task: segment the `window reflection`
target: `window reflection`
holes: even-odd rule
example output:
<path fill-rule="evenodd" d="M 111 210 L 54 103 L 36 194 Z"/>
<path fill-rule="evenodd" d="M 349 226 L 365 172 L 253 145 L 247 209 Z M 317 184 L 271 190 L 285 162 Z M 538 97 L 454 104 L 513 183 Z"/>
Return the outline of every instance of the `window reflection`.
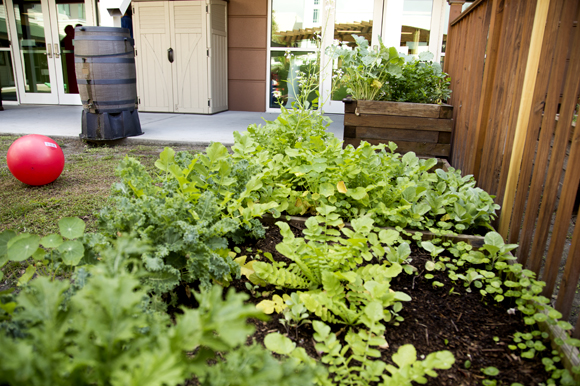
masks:
<path fill-rule="evenodd" d="M 352 34 L 362 36 L 370 42 L 372 41 L 373 29 L 373 22 L 374 0 L 360 0 L 355 2 L 346 0 L 337 0 L 336 7 L 334 31 L 334 39 L 344 44 L 347 44 L 352 47 L 355 46 Z"/>
<path fill-rule="evenodd" d="M 428 50 L 430 35 L 430 30 L 431 16 L 433 4 L 433 0 L 404 0 L 403 9 L 401 35 L 401 47 L 407 49 L 402 51 L 413 56 Z"/>
<path fill-rule="evenodd" d="M 282 51 L 271 51 L 270 82 L 270 95 L 269 106 L 272 108 L 277 108 L 281 105 L 285 107 L 291 107 L 294 102 L 301 91 L 300 80 L 303 74 L 314 73 L 318 73 L 318 68 L 314 68 L 314 64 L 316 60 L 316 53 L 312 52 L 293 52 L 291 56 Z M 315 92 L 311 92 L 308 99 L 311 103 L 316 97 Z"/>
<path fill-rule="evenodd" d="M 79 94 L 76 78 L 74 56 L 74 28 L 78 26 L 86 25 L 86 17 L 84 0 L 57 0 L 57 13 L 59 36 L 62 68 L 64 83 L 64 93 Z"/>
<path fill-rule="evenodd" d="M 315 35 L 320 35 L 321 31 L 322 4 L 316 4 L 311 0 L 300 0 L 296 1 L 280 0 L 272 0 L 271 47 L 281 47 L 316 48 L 316 39 Z"/>

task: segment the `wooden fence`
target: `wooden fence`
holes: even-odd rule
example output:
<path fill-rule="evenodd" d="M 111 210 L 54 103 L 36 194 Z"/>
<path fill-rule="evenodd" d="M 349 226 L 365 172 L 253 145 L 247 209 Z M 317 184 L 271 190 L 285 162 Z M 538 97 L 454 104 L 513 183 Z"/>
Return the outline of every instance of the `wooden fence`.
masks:
<path fill-rule="evenodd" d="M 539 278 L 547 283 L 543 295 L 550 297 L 557 292 L 555 307 L 568 319 L 571 312 L 580 274 L 580 226 L 574 226 L 580 173 L 580 130 L 573 122 L 580 91 L 580 0 L 477 0 L 450 24 L 445 67 L 452 80 L 452 96 L 449 103 L 454 106 L 454 126 L 451 165 L 476 177 L 479 186 L 495 196 L 502 209 L 496 227 L 509 242 L 521 244 L 517 252 L 518 261 L 537 273 Z M 580 337 L 580 328 L 576 328 L 575 336 Z"/>

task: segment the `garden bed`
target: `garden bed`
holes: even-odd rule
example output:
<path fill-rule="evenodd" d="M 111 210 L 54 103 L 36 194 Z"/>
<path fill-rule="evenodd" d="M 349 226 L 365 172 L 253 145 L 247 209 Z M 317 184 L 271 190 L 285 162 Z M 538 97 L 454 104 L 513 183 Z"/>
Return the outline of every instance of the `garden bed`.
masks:
<path fill-rule="evenodd" d="M 462 285 L 453 284 L 444 272 L 435 275 L 433 280 L 426 279 L 421 275 L 408 275 L 403 273 L 391 281 L 391 289 L 409 294 L 413 300 L 405 304 L 400 314 L 405 319 L 400 326 L 387 325 L 385 337 L 389 346 L 381 349 L 381 360 L 392 364 L 391 357 L 401 345 L 410 343 L 414 345 L 419 356 L 442 350 L 450 350 L 455 357 L 455 363 L 451 369 L 438 371 L 438 378 L 429 378 L 428 384 L 452 386 L 481 384 L 484 379 L 495 379 L 499 385 L 518 382 L 523 385 L 538 385 L 549 378 L 539 357 L 531 360 L 521 358 L 508 348 L 516 331 L 528 331 L 528 327 L 524 324 L 520 313 L 512 314 L 507 312 L 514 305 L 506 304 L 484 303 L 478 293 L 466 293 Z M 268 322 L 253 320 L 257 332 L 250 338 L 262 343 L 267 334 L 277 332 L 286 335 L 315 358 L 321 358 L 314 347 L 312 326 L 308 324 L 288 331 L 280 322 L 281 314 L 273 314 Z M 265 238 L 251 245 L 252 249 L 271 253 L 275 259 L 286 259 L 275 248 L 282 240 L 278 227 L 269 227 Z M 246 286 L 251 284 L 245 277 L 231 284 L 239 291 L 248 293 L 251 297 L 249 301 L 257 304 L 265 298 L 260 295 L 265 292 L 268 299 L 278 292 L 272 287 L 250 292 Z M 431 257 L 420 249 L 414 247 L 411 264 L 419 268 L 419 273 Z M 298 238 L 301 234 L 302 222 L 294 220 L 289 224 Z M 484 375 L 481 370 L 490 367 L 495 367 L 500 371 L 498 376 L 493 377 Z M 440 288 L 432 286 L 435 279 L 445 285 Z M 339 331 L 344 325 L 333 325 L 333 331 Z"/>

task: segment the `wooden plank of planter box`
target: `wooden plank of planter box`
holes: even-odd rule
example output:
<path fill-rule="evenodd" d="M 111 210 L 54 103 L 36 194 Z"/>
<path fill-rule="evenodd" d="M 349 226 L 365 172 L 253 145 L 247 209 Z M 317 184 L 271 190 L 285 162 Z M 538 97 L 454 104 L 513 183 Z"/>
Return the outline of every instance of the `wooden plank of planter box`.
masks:
<path fill-rule="evenodd" d="M 426 118 L 418 117 L 407 117 L 383 115 L 377 115 L 363 114 L 357 115 L 348 113 L 344 115 L 344 126 L 353 126 L 378 127 L 396 129 L 422 130 L 451 132 L 453 128 L 453 119 Z"/>
<path fill-rule="evenodd" d="M 415 141 L 420 140 L 421 142 L 434 143 L 438 143 L 440 133 L 436 131 L 414 130 L 406 130 L 372 127 L 356 127 L 356 137 L 363 139 L 379 139 L 391 141 Z M 345 129 L 345 137 L 350 137 L 347 134 Z"/>
<path fill-rule="evenodd" d="M 393 141 L 398 145 L 397 152 L 402 154 L 412 151 L 419 155 L 437 157 L 445 157 L 449 155 L 451 144 L 432 143 L 397 141 Z M 351 144 L 355 147 L 359 146 L 361 141 L 363 140 L 372 144 L 373 145 L 388 143 L 389 139 L 351 138 L 344 138 L 344 146 Z"/>
<path fill-rule="evenodd" d="M 442 236 L 448 240 L 457 243 L 462 241 L 470 244 L 473 248 L 478 249 L 484 245 L 484 236 L 461 235 L 452 235 Z M 275 218 L 269 215 L 266 215 L 261 218 L 261 221 L 267 224 L 272 225 L 279 221 L 287 222 L 290 224 L 294 224 L 302 228 L 308 217 L 290 216 L 282 216 L 278 218 Z M 404 229 L 404 231 L 413 235 L 418 232 L 422 234 L 422 240 L 424 241 L 443 237 L 428 231 L 420 230 Z M 391 229 L 396 230 L 394 227 L 380 227 L 380 229 Z M 350 227 L 350 223 L 345 223 L 345 226 Z M 408 237 L 402 234 L 403 239 Z"/>
<path fill-rule="evenodd" d="M 376 101 L 357 100 L 356 105 L 359 114 L 374 114 L 400 116 L 408 116 L 430 118 L 442 118 L 441 114 L 447 115 L 449 113 L 445 110 L 442 114 L 442 105 L 432 104 L 409 103 Z"/>

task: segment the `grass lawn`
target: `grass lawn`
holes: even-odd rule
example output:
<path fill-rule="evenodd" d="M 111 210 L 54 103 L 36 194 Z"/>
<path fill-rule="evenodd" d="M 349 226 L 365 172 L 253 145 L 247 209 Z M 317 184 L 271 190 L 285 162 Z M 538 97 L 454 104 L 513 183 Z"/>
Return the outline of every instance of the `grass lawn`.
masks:
<path fill-rule="evenodd" d="M 10 172 L 7 166 L 6 155 L 10 145 L 19 137 L 0 135 L 0 232 L 10 229 L 20 233 L 26 232 L 43 236 L 53 233 L 58 233 L 58 220 L 64 217 L 79 217 L 86 222 L 86 232 L 97 231 L 96 213 L 107 204 L 112 185 L 118 180 L 114 173 L 119 161 L 127 155 L 136 158 L 152 172 L 157 172 L 154 164 L 164 146 L 145 145 L 91 146 L 76 138 L 55 139 L 65 154 L 65 167 L 60 177 L 52 183 L 42 186 L 29 186 L 17 180 Z M 5 279 L 18 276 L 18 271 L 23 271 L 27 265 L 26 261 L 20 263 L 11 262 L 4 267 Z M 185 147 L 172 146 L 176 151 L 189 149 Z"/>
<path fill-rule="evenodd" d="M 87 223 L 87 232 L 95 231 L 97 226 L 94 213 L 106 205 L 111 187 L 117 180 L 114 173 L 119 161 L 127 155 L 136 158 L 150 170 L 155 173 L 154 163 L 164 146 L 149 145 L 91 146 L 76 138 L 64 139 L 55 139 L 65 154 L 65 167 L 60 177 L 54 182 L 44 186 L 29 186 L 14 178 L 7 167 L 6 156 L 9 147 L 19 137 L 0 135 L 0 208 L 0 231 L 11 229 L 19 233 L 26 232 L 42 236 L 59 231 L 57 223 L 60 218 L 73 216 L 82 218 Z M 184 147 L 172 147 L 176 150 L 188 150 Z"/>

